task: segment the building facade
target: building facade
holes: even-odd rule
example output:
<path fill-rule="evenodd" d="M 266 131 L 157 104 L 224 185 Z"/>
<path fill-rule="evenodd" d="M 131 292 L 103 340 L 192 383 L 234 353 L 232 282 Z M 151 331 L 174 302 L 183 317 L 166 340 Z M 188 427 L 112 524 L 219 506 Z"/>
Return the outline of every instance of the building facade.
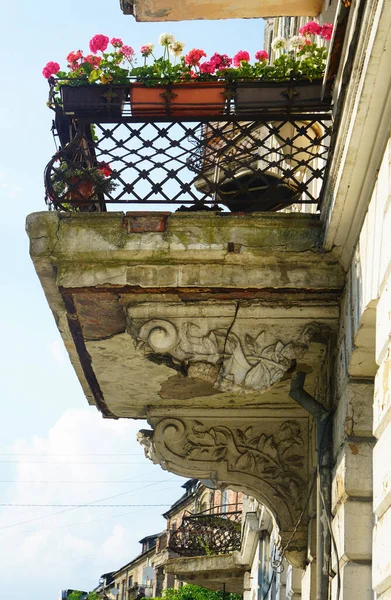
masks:
<path fill-rule="evenodd" d="M 334 11 L 335 28 L 327 74 L 332 85 L 332 107 L 320 114 L 313 109 L 298 116 L 301 131 L 313 120 L 328 122 L 327 156 L 321 199 L 317 214 L 184 212 L 112 213 L 38 213 L 27 218 L 32 258 L 76 371 L 89 402 L 110 418 L 147 418 L 151 429 L 139 432 L 147 457 L 171 472 L 207 481 L 211 489 L 235 489 L 257 500 L 244 522 L 240 555 L 170 559 L 164 569 L 182 579 L 196 573 L 212 589 L 219 584 L 218 573 L 230 573 L 233 590 L 240 580 L 249 600 L 297 598 L 304 600 L 388 600 L 391 596 L 391 367 L 390 127 L 391 119 L 390 87 L 391 3 L 387 0 L 328 2 L 288 2 L 276 15 L 292 9 L 291 16 L 317 15 L 321 23 Z M 184 18 L 182 12 L 154 10 L 145 17 L 141 1 L 131 5 L 138 19 Z M 235 4 L 235 15 L 259 16 L 255 9 Z M 211 3 L 207 17 L 224 16 L 217 4 Z M 291 109 L 277 118 L 297 122 Z M 274 132 L 277 117 L 262 115 Z M 270 9 L 269 2 L 262 2 L 262 10 Z M 130 2 L 122 3 L 128 13 Z"/>

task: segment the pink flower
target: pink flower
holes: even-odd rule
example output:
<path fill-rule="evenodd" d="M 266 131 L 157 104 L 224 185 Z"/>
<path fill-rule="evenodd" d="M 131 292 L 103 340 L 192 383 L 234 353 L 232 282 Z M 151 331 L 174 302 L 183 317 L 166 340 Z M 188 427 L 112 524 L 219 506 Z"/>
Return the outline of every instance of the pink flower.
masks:
<path fill-rule="evenodd" d="M 207 61 L 200 65 L 200 71 L 203 73 L 213 74 L 215 70 L 215 65 L 211 61 Z"/>
<path fill-rule="evenodd" d="M 215 70 L 222 70 L 230 67 L 232 63 L 232 59 L 230 58 L 225 54 L 223 54 L 215 53 L 211 58 L 209 62 L 213 65 L 214 65 Z"/>
<path fill-rule="evenodd" d="M 269 58 L 268 52 L 264 50 L 260 50 L 255 53 L 255 59 L 259 61 L 267 61 Z"/>
<path fill-rule="evenodd" d="M 89 45 L 91 52 L 95 53 L 99 51 L 105 52 L 109 42 L 109 38 L 108 37 L 101 34 L 97 34 L 90 40 Z"/>
<path fill-rule="evenodd" d="M 118 47 L 119 48 L 123 46 L 123 42 L 122 41 L 120 38 L 112 38 L 110 42 L 114 47 Z"/>
<path fill-rule="evenodd" d="M 299 29 L 299 33 L 303 35 L 320 35 L 322 27 L 317 22 L 313 21 L 309 21 L 303 26 Z"/>
<path fill-rule="evenodd" d="M 324 39 L 326 40 L 330 40 L 332 36 L 333 28 L 333 24 L 331 23 L 325 23 L 321 28 L 320 36 Z"/>
<path fill-rule="evenodd" d="M 92 54 L 87 56 L 84 59 L 85 62 L 88 63 L 92 64 L 94 67 L 98 67 L 100 64 L 102 60 L 102 58 Z"/>
<path fill-rule="evenodd" d="M 135 52 L 132 47 L 124 45 L 120 48 L 119 52 L 129 60 L 131 61 L 133 58 L 135 54 Z"/>
<path fill-rule="evenodd" d="M 239 50 L 233 59 L 234 66 L 239 67 L 240 67 L 242 61 L 243 62 L 249 62 L 250 60 L 250 56 L 248 52 L 247 51 Z"/>
<path fill-rule="evenodd" d="M 153 44 L 147 44 L 142 46 L 141 45 L 140 51 L 141 55 L 146 58 L 147 57 L 151 55 L 154 47 Z"/>
<path fill-rule="evenodd" d="M 43 76 L 47 79 L 56 74 L 60 69 L 60 65 L 56 62 L 51 61 L 46 64 L 46 65 L 42 71 Z"/>
<path fill-rule="evenodd" d="M 185 62 L 187 65 L 194 66 L 198 66 L 200 61 L 202 57 L 206 57 L 206 53 L 203 50 L 199 49 L 191 49 L 193 50 L 189 51 L 185 58 Z"/>

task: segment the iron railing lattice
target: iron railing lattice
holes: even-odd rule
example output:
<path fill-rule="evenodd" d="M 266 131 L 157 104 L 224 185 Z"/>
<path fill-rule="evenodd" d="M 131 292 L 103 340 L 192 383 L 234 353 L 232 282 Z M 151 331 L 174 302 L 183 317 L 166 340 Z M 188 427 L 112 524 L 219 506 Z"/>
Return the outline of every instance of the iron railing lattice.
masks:
<path fill-rule="evenodd" d="M 218 115 L 211 120 L 202 119 L 194 120 L 169 117 L 146 118 L 117 117 L 114 122 L 101 122 L 94 118 L 73 118 L 62 115 L 56 124 L 68 122 L 66 142 L 48 164 L 45 174 L 46 200 L 51 207 L 69 210 L 106 210 L 109 205 L 122 204 L 137 204 L 147 210 L 151 204 L 178 205 L 193 209 L 224 206 L 235 212 L 275 211 L 293 204 L 320 204 L 327 163 L 331 132 L 331 117 L 326 111 L 321 113 L 309 112 L 277 114 L 237 115 Z M 105 176 L 96 176 L 96 168 L 100 165 L 106 167 Z"/>
<path fill-rule="evenodd" d="M 168 547 L 173 551 L 182 556 L 202 556 L 209 555 L 226 554 L 240 549 L 241 545 L 241 521 L 242 511 L 237 511 L 221 512 L 221 507 L 218 512 L 213 512 L 217 509 L 210 509 L 197 514 L 187 515 L 183 518 L 181 526 L 177 530 L 170 532 Z"/>

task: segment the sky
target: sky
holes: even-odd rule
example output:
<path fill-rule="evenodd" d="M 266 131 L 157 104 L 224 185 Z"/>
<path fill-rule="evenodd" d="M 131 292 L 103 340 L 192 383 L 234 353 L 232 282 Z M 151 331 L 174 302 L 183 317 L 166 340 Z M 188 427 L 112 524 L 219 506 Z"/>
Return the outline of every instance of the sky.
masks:
<path fill-rule="evenodd" d="M 165 522 L 161 515 L 182 493 L 183 479 L 166 472 L 145 459 L 136 438 L 137 431 L 147 425 L 143 421 L 123 420 L 103 420 L 95 407 L 89 407 L 69 361 L 29 256 L 24 224 L 28 213 L 44 210 L 43 170 L 56 150 L 50 132 L 52 113 L 46 107 L 48 86 L 40 71 L 48 61 L 56 61 L 65 68 L 65 56 L 72 50 L 87 49 L 90 38 L 97 33 L 120 38 L 137 50 L 143 43 L 156 42 L 159 33 L 168 32 L 187 44 L 185 49 L 202 48 L 210 55 L 216 51 L 231 55 L 242 49 L 253 53 L 262 48 L 263 24 L 262 20 L 201 21 L 174 23 L 136 23 L 133 17 L 121 14 L 118 0 L 70 0 L 62 2 L 20 0 L 3 3 L 0 48 L 2 59 L 0 106 L 0 198 L 2 208 L 0 222 L 0 403 L 1 408 L 0 447 L 0 597 L 12 600 L 56 600 L 61 588 L 93 589 L 102 573 L 118 568 L 133 558 L 141 550 L 137 540 L 164 529 Z M 63 505 L 90 504 L 87 508 Z M 29 504 L 48 504 L 53 506 L 25 506 Z"/>

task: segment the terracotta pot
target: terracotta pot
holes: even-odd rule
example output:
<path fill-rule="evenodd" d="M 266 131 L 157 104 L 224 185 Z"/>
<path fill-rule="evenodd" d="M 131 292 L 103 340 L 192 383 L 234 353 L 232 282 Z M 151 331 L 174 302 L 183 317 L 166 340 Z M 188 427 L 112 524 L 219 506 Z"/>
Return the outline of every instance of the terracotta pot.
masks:
<path fill-rule="evenodd" d="M 63 106 L 64 114 L 68 115 L 83 116 L 93 115 L 101 119 L 108 118 L 117 118 L 121 116 L 123 106 L 125 99 L 126 88 L 123 86 L 96 84 L 98 85 L 65 86 L 61 86 L 61 95 Z"/>
<path fill-rule="evenodd" d="M 75 206 L 81 205 L 82 206 L 88 205 L 94 198 L 95 189 L 93 181 L 86 179 L 81 179 L 78 177 L 73 177 L 69 179 L 69 189 L 66 194 L 67 203 L 68 202 Z"/>
<path fill-rule="evenodd" d="M 133 83 L 130 90 L 130 97 L 132 112 L 132 116 L 172 116 L 176 117 L 209 116 L 223 114 L 226 99 L 224 94 L 225 90 L 224 84 L 216 82 L 209 83 L 190 83 L 166 85 L 159 85 L 152 87 L 148 87 L 141 83 Z"/>
<path fill-rule="evenodd" d="M 269 110 L 274 108 L 276 109 L 284 107 L 324 108 L 330 105 L 331 98 L 328 96 L 321 102 L 322 81 L 296 81 L 274 82 L 259 82 L 245 82 L 236 84 L 236 89 L 235 112 L 241 114 L 254 112 L 264 109 Z"/>

